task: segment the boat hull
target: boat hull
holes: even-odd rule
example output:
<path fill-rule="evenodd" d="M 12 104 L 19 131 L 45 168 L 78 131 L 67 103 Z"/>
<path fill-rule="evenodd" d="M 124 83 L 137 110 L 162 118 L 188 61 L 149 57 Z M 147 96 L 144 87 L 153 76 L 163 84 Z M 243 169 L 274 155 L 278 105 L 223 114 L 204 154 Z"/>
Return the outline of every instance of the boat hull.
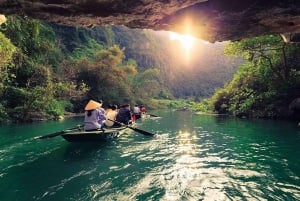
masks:
<path fill-rule="evenodd" d="M 102 130 L 92 131 L 82 131 L 84 130 L 78 131 L 67 131 L 63 134 L 61 136 L 66 140 L 70 142 L 89 142 L 104 141 L 111 140 L 117 138 L 122 134 L 129 128 L 125 127 L 121 127 L 119 128 L 110 128 Z"/>

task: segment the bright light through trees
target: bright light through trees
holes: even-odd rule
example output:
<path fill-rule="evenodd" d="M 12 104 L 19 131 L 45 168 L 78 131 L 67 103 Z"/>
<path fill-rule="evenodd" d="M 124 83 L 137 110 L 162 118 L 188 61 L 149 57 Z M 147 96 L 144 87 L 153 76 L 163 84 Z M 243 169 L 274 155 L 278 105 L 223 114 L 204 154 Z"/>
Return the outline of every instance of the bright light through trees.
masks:
<path fill-rule="evenodd" d="M 196 37 L 195 39 L 194 37 L 187 34 L 183 35 L 173 32 L 169 32 L 168 31 L 170 40 L 176 40 L 180 41 L 181 44 L 185 50 L 186 51 L 191 51 L 189 50 L 193 47 L 193 43 L 196 41 Z"/>
<path fill-rule="evenodd" d="M 174 32 L 170 32 L 169 30 L 168 35 L 169 33 L 169 39 L 174 41 L 178 41 L 181 45 L 182 47 L 183 48 L 178 50 L 178 54 L 180 54 L 184 55 L 184 60 L 186 64 L 190 63 L 193 59 L 196 50 L 199 54 L 199 49 L 201 49 L 201 45 L 203 48 L 203 45 L 209 44 L 208 42 L 192 36 L 188 34 L 186 34 L 182 35 Z"/>

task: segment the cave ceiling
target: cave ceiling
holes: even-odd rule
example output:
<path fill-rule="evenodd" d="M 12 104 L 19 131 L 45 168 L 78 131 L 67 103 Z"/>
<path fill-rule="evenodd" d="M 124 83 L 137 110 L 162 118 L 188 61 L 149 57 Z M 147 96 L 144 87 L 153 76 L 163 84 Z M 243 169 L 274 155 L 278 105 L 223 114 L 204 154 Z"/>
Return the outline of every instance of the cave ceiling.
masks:
<path fill-rule="evenodd" d="M 300 33 L 300 0 L 191 0 L 45 0 L 41 1 L 23 0 L 0 0 L 0 14 L 8 15 L 19 15 L 25 17 L 34 18 L 64 25 L 87 27 L 91 28 L 98 25 L 102 26 L 109 25 L 122 25 L 132 28 L 160 30 L 172 31 L 184 34 L 188 33 L 192 35 L 211 42 L 232 40 L 233 41 L 256 36 L 270 34 L 284 34 L 287 40 L 292 40 L 297 38 L 297 34 Z"/>

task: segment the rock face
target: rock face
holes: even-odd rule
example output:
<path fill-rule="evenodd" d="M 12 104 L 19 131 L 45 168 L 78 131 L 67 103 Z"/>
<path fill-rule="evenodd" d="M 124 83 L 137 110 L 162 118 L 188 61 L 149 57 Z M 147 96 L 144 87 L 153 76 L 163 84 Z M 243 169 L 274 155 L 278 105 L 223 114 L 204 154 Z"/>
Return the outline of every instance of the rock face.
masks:
<path fill-rule="evenodd" d="M 96 25 L 124 25 L 131 28 L 142 28 L 158 30 L 168 30 L 183 33 L 188 33 L 211 42 L 231 40 L 239 40 L 244 38 L 267 34 L 281 33 L 287 35 L 300 33 L 300 1 L 294 0 L 285 0 L 281 1 L 277 0 L 45 0 L 41 1 L 23 0 L 0 0 L 0 14 L 11 15 L 18 15 L 40 19 L 66 25 L 92 27 Z"/>

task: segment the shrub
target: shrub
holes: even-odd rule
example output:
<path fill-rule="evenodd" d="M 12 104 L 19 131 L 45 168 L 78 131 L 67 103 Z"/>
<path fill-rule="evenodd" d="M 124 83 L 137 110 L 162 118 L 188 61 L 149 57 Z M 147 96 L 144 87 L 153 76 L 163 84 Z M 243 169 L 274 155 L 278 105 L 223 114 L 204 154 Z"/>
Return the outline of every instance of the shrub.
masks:
<path fill-rule="evenodd" d="M 50 115 L 55 117 L 55 118 L 59 116 L 63 116 L 64 115 L 64 111 L 65 105 L 63 101 L 58 101 L 55 99 L 51 99 L 53 100 L 48 101 L 45 106 L 45 112 Z"/>

